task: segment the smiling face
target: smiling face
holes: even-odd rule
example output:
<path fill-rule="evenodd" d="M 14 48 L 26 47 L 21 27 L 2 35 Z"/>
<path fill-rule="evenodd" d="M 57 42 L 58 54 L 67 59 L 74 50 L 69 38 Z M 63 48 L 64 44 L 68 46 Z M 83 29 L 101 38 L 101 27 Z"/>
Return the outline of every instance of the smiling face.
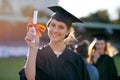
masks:
<path fill-rule="evenodd" d="M 60 21 L 55 20 L 57 19 L 52 19 L 48 27 L 48 35 L 51 41 L 55 41 L 55 42 L 59 41 L 63 41 L 64 40 L 66 35 L 68 35 L 69 31 L 69 30 L 66 25 L 66 24 Z"/>

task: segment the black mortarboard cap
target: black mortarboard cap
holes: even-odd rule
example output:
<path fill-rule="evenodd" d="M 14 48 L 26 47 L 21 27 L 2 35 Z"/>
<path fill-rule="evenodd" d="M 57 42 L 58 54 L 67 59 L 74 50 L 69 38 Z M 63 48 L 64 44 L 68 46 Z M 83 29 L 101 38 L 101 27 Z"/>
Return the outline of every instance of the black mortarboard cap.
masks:
<path fill-rule="evenodd" d="M 95 33 L 97 34 L 93 34 L 93 38 L 97 38 L 95 39 L 100 40 L 108 41 L 109 39 L 109 38 L 106 34 L 102 33 Z"/>
<path fill-rule="evenodd" d="M 70 26 L 73 25 L 71 24 L 75 22 L 79 22 L 83 23 L 84 22 L 73 15 L 72 14 L 61 7 L 59 6 L 50 6 L 52 7 L 47 7 L 54 12 L 55 12 L 52 16 L 52 18 L 57 20 L 60 21 L 64 22 L 65 23 Z"/>

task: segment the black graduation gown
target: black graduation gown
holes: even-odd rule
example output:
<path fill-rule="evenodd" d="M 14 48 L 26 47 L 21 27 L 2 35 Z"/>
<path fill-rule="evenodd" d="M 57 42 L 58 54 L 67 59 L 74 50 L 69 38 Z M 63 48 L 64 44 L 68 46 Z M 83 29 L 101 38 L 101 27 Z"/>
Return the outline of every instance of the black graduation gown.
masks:
<path fill-rule="evenodd" d="M 85 65 L 83 58 L 79 55 L 75 53 L 71 50 L 67 48 L 64 51 L 57 59 L 57 57 L 54 53 L 50 46 L 48 44 L 45 48 L 44 46 L 43 48 L 38 50 L 38 52 L 36 60 L 36 80 L 89 80 L 89 78 L 86 66 Z M 23 73 L 20 73 L 20 76 L 23 76 Z"/>
<path fill-rule="evenodd" d="M 104 54 L 105 55 L 101 55 L 97 62 L 94 64 L 93 65 L 98 69 L 100 80 L 116 80 L 117 76 L 117 72 L 113 58 L 110 57 Z"/>

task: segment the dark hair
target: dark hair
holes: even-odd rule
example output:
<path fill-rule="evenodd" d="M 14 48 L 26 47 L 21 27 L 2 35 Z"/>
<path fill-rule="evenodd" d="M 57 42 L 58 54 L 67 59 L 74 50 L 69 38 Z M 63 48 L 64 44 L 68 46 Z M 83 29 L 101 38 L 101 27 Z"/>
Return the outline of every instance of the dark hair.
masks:
<path fill-rule="evenodd" d="M 77 53 L 81 54 L 83 57 L 87 59 L 88 57 L 88 50 L 89 42 L 87 40 L 83 40 L 79 45 L 78 43 L 78 47 L 76 49 Z"/>

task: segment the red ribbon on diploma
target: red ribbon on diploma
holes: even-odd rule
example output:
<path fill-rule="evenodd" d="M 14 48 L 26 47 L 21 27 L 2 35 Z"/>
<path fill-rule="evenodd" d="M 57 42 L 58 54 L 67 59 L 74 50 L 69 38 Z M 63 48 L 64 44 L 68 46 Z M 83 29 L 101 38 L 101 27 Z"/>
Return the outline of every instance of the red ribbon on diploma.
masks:
<path fill-rule="evenodd" d="M 42 32 L 45 32 L 46 31 L 46 27 L 44 25 L 40 24 L 34 24 L 32 18 L 28 17 L 28 20 L 29 22 L 27 26 L 27 31 L 30 29 L 28 28 L 32 26 L 33 27 L 34 27 L 39 37 L 43 36 L 42 35 L 41 31 Z"/>

